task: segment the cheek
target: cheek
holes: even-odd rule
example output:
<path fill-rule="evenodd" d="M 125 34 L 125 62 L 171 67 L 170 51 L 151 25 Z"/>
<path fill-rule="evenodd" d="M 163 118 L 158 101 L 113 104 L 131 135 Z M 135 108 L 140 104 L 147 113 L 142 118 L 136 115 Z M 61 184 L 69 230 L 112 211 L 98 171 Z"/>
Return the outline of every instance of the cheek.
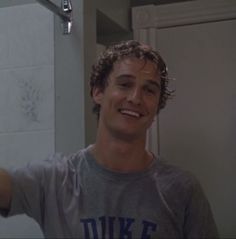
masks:
<path fill-rule="evenodd" d="M 126 97 L 124 93 L 122 93 L 118 90 L 114 90 L 109 96 L 109 99 L 106 100 L 108 100 L 112 102 L 114 103 L 112 104 L 116 104 L 118 103 L 124 99 Z"/>
<path fill-rule="evenodd" d="M 113 109 L 118 107 L 120 105 L 121 99 L 122 98 L 120 94 L 117 91 L 113 90 L 115 91 L 110 91 L 105 94 L 103 99 L 102 101 L 102 105 L 104 109 L 107 108 L 105 109 L 113 110 Z"/>
<path fill-rule="evenodd" d="M 159 99 L 147 99 L 146 102 L 146 104 L 151 112 L 153 111 L 155 114 L 157 112 L 159 105 Z"/>

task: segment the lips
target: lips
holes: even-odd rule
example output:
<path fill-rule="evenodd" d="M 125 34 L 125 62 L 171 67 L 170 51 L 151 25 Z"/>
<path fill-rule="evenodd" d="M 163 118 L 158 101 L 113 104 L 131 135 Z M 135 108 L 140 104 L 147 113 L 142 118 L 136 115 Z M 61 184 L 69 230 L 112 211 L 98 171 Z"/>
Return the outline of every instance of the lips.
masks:
<path fill-rule="evenodd" d="M 140 118 L 144 115 L 140 113 L 139 112 L 128 109 L 120 109 L 119 111 L 121 114 L 130 116 L 136 118 Z"/>

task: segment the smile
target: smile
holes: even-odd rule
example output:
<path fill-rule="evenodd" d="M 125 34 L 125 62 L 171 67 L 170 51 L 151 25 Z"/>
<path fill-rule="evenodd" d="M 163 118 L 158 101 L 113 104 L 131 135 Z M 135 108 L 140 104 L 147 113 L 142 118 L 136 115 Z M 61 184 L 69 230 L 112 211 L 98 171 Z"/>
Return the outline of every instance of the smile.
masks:
<path fill-rule="evenodd" d="M 120 111 L 119 109 L 119 112 L 125 115 L 131 116 L 132 117 L 139 118 L 143 115 L 137 112 L 125 109 L 121 109 Z"/>

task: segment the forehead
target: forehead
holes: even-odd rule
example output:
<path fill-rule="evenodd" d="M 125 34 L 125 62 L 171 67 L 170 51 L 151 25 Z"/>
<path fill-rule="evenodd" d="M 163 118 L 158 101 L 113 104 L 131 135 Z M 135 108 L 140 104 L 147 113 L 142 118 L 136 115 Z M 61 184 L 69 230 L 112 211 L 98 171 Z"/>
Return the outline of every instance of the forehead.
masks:
<path fill-rule="evenodd" d="M 134 57 L 125 57 L 127 58 L 123 58 L 114 63 L 112 72 L 115 74 L 126 74 L 130 73 L 135 74 L 139 74 L 156 76 L 159 72 L 157 65 L 151 61 L 147 59 L 141 59 Z"/>

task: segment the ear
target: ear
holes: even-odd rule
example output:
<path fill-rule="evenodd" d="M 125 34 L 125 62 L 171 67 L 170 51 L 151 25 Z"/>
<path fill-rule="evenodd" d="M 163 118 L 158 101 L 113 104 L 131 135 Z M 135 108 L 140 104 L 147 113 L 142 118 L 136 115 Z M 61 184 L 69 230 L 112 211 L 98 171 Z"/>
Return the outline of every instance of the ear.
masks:
<path fill-rule="evenodd" d="M 101 88 L 95 87 L 93 90 L 93 99 L 95 103 L 100 104 L 101 104 L 103 97 L 103 92 Z"/>

